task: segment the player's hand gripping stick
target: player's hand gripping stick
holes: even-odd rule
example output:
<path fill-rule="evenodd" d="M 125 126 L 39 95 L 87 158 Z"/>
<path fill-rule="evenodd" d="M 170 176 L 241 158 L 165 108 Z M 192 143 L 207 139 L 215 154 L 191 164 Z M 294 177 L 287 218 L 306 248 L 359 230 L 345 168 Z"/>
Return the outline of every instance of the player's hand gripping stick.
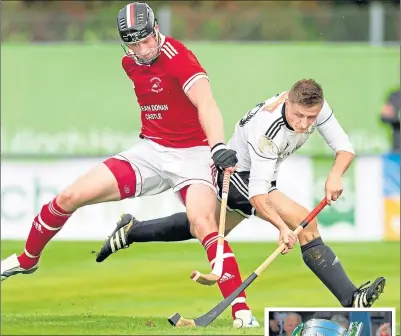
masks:
<path fill-rule="evenodd" d="M 178 312 L 172 316 L 167 320 L 174 326 L 179 327 L 188 327 L 207 326 L 213 322 L 217 317 L 221 315 L 224 311 L 237 297 L 240 293 L 250 286 L 250 285 L 285 248 L 286 244 L 282 243 L 245 281 L 227 297 L 205 314 L 195 319 L 184 319 Z M 314 219 L 327 204 L 327 200 L 325 197 L 317 206 L 300 224 L 294 231 L 297 235 Z"/>

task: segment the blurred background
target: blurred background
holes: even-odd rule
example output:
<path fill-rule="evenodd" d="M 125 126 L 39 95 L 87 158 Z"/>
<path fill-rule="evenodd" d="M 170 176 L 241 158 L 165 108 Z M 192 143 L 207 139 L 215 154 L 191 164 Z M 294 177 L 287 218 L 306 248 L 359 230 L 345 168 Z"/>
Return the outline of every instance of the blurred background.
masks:
<path fill-rule="evenodd" d="M 255 104 L 291 87 L 300 78 L 315 78 L 323 87 L 326 98 L 355 146 L 357 158 L 344 177 L 344 193 L 341 199 L 319 215 L 320 231 L 325 241 L 331 241 L 358 284 L 380 275 L 388 278 L 389 292 L 379 305 L 399 308 L 400 172 L 400 46 L 401 28 L 399 1 L 311 1 L 153 1 L 148 3 L 153 7 L 163 33 L 185 42 L 208 72 L 213 90 L 224 117 L 226 138 L 231 136 L 235 123 Z M 106 158 L 132 146 L 137 141 L 140 125 L 139 110 L 131 83 L 121 67 L 122 51 L 116 27 L 116 14 L 128 3 L 123 1 L 26 1 L 2 1 L 1 26 L 1 126 L 2 183 L 1 214 L 2 257 L 21 250 L 33 219 L 44 203 L 49 201 L 78 176 Z M 56 292 L 61 283 L 68 287 L 65 271 L 56 267 L 58 257 L 81 270 L 75 281 L 88 292 L 104 293 L 98 298 L 105 301 L 92 311 L 108 314 L 112 311 L 124 315 L 109 288 L 110 280 L 101 272 L 115 270 L 115 275 L 129 258 L 136 265 L 127 278 L 119 278 L 122 293 L 135 280 L 154 279 L 163 267 L 185 279 L 197 260 L 208 268 L 202 251 L 197 245 L 169 244 L 142 245 L 129 250 L 98 268 L 87 251 L 98 248 L 99 242 L 107 237 L 121 213 L 129 212 L 141 219 L 149 219 L 184 210 L 170 191 L 152 198 L 143 198 L 93 206 L 78 210 L 49 247 L 54 252 L 41 259 L 53 268 L 50 275 L 44 268 L 35 276 L 37 287 L 46 278 Z M 278 181 L 280 190 L 311 209 L 323 196 L 324 183 L 333 161 L 333 153 L 315 133 L 299 152 L 284 163 Z M 283 272 L 269 273 L 275 288 L 283 288 L 287 294 L 274 295 L 261 284 L 250 290 L 258 291 L 255 311 L 260 312 L 266 304 L 294 306 L 299 303 L 311 306 L 339 305 L 313 276 L 294 252 L 287 260 L 293 267 L 290 272 L 283 264 Z M 248 274 L 266 257 L 264 251 L 274 251 L 277 231 L 262 221 L 251 218 L 234 230 L 227 239 L 232 240 L 244 273 Z M 10 288 L 27 283 L 25 279 L 8 283 L 4 295 L 8 313 L 17 313 L 26 305 L 27 287 L 17 302 Z M 300 287 L 318 286 L 315 293 L 293 289 L 300 301 L 294 301 L 294 292 L 288 292 L 287 272 L 297 277 Z M 203 298 L 197 301 L 199 309 L 208 309 L 217 290 L 197 289 Z M 156 314 L 145 298 L 137 297 L 142 314 Z M 192 283 L 183 280 L 180 296 L 187 308 L 186 293 L 193 292 Z M 159 314 L 170 314 L 169 297 L 165 296 L 166 304 L 159 307 Z M 47 302 L 58 301 L 45 290 L 41 297 Z M 40 308 L 32 302 L 31 307 L 51 313 L 55 307 Z M 163 251 L 164 263 L 156 263 L 158 251 Z M 81 303 L 79 311 L 85 312 L 90 308 Z M 176 282 L 171 272 L 171 291 Z M 143 264 L 145 268 L 139 273 L 136 267 Z M 153 268 L 149 268 L 149 259 L 154 261 Z"/>

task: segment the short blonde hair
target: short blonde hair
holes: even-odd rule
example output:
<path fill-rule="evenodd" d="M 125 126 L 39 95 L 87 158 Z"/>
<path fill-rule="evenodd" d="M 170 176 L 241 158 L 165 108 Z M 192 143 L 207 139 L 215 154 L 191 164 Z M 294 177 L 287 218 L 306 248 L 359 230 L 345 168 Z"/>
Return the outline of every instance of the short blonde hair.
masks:
<path fill-rule="evenodd" d="M 323 91 L 321 86 L 313 79 L 303 79 L 296 82 L 292 87 L 290 91 L 288 96 L 291 102 L 294 103 L 305 106 L 310 107 L 318 105 L 323 105 L 324 101 Z"/>

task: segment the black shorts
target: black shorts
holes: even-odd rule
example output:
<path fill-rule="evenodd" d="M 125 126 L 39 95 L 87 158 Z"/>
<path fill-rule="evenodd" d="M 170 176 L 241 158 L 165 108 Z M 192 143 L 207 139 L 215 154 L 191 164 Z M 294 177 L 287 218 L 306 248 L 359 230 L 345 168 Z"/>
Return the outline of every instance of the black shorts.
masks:
<path fill-rule="evenodd" d="M 246 218 L 256 214 L 256 211 L 253 207 L 249 201 L 248 195 L 249 195 L 248 189 L 249 179 L 250 172 L 243 171 L 245 172 L 234 172 L 231 176 L 230 180 L 228 197 L 227 204 L 227 211 L 234 211 L 240 214 Z M 217 179 L 217 186 L 218 192 L 217 197 L 221 202 L 222 187 L 224 176 L 224 172 L 218 170 Z M 270 192 L 277 189 L 276 186 L 276 181 L 272 181 L 269 191 Z"/>

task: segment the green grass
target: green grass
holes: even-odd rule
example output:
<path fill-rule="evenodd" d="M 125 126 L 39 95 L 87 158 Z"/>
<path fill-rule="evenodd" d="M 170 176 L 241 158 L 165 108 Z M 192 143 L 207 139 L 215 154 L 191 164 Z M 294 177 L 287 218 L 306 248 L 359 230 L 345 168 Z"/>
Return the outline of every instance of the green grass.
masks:
<path fill-rule="evenodd" d="M 189 280 L 189 273 L 196 268 L 207 271 L 208 267 L 203 249 L 197 244 L 161 243 L 138 244 L 120 252 L 101 264 L 97 264 L 90 250 L 99 248 L 99 242 L 50 242 L 43 255 L 39 271 L 29 276 L 16 276 L 2 283 L 1 302 L 2 319 L 1 334 L 53 334 L 109 334 L 160 334 L 164 335 L 177 334 L 257 334 L 262 335 L 264 330 L 233 330 L 229 309 L 207 329 L 173 329 L 165 319 L 178 311 L 185 317 L 193 318 L 205 313 L 221 299 L 218 287 L 204 287 Z M 247 290 L 248 302 L 259 320 L 263 323 L 264 307 L 341 307 L 336 300 L 303 263 L 300 254 L 297 250 L 286 256 L 279 256 L 260 277 Z M 396 307 L 398 323 L 400 311 L 400 267 L 399 241 L 376 243 L 335 243 L 329 244 L 339 257 L 352 280 L 358 285 L 377 276 L 384 276 L 387 280 L 386 290 L 374 307 Z M 244 276 L 249 274 L 275 249 L 275 243 L 232 243 Z M 2 258 L 23 248 L 23 242 L 2 241 Z"/>
<path fill-rule="evenodd" d="M 53 151 L 57 153 L 70 151 L 84 153 L 99 151 L 108 153 L 117 150 L 110 139 L 116 134 L 132 135 L 139 131 L 140 113 L 130 82 L 121 67 L 121 47 L 117 44 L 87 45 L 14 45 L 4 44 L 2 48 L 1 68 L 2 96 L 2 146 L 6 153 L 24 149 L 28 151 L 31 142 L 44 143 L 36 152 Z M 224 116 L 226 137 L 230 136 L 236 122 L 253 106 L 279 92 L 288 89 L 297 80 L 303 78 L 314 78 L 322 84 L 327 98 L 344 128 L 352 133 L 354 144 L 359 154 L 383 149 L 388 143 L 387 133 L 380 122 L 379 113 L 389 90 L 399 85 L 399 48 L 393 47 L 377 48 L 366 45 L 338 44 L 330 45 L 300 44 L 188 43 L 208 72 L 215 95 Z M 53 134 L 58 133 L 62 138 L 52 138 L 49 149 L 45 145 L 49 140 L 43 139 L 37 134 L 9 143 L 21 130 Z M 302 150 L 309 153 L 321 153 L 326 147 L 318 137 L 313 137 Z M 98 136 L 102 132 L 108 132 L 103 141 L 99 141 Z M 125 142 L 135 141 L 128 138 Z"/>

